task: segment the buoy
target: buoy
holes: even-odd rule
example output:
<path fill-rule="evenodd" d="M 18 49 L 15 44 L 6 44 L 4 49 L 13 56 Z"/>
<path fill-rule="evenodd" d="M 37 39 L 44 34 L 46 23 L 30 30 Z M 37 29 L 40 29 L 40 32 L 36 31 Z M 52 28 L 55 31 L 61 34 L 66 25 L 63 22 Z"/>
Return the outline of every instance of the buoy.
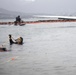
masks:
<path fill-rule="evenodd" d="M 11 60 L 15 60 L 15 58 L 11 58 Z"/>

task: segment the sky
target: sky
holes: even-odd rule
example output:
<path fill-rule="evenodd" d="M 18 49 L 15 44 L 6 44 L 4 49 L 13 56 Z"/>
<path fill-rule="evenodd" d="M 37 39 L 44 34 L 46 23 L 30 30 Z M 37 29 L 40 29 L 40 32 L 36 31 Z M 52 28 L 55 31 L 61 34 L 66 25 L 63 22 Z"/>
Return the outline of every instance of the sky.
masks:
<path fill-rule="evenodd" d="M 0 8 L 3 8 L 9 10 L 22 12 L 29 13 L 38 13 L 51 14 L 65 14 L 63 15 L 68 14 L 75 14 L 76 12 L 76 0 L 0 0 Z"/>

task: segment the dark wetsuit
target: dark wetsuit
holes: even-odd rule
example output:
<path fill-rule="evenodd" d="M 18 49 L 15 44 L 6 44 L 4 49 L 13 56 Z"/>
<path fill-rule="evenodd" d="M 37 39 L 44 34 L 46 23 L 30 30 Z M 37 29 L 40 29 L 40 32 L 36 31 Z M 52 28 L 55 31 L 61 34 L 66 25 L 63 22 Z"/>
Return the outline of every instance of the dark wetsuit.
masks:
<path fill-rule="evenodd" d="M 9 41 L 11 46 L 14 42 L 12 39 L 12 37 L 13 36 L 9 35 Z"/>
<path fill-rule="evenodd" d="M 12 39 L 11 38 L 9 40 L 11 46 L 13 43 L 14 43 Z"/>
<path fill-rule="evenodd" d="M 18 15 L 17 20 L 19 22 L 21 22 L 21 19 Z"/>

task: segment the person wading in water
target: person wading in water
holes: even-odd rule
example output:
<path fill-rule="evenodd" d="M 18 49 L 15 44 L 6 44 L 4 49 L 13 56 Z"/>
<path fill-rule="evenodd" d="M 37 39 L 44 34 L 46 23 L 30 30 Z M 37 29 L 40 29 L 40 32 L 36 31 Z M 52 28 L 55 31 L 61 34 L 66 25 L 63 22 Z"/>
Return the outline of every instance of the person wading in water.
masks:
<path fill-rule="evenodd" d="M 14 44 L 15 43 L 12 39 L 12 35 L 10 33 L 9 35 L 9 41 L 10 45 Z"/>
<path fill-rule="evenodd" d="M 12 35 L 9 34 L 9 41 L 10 45 L 15 44 L 23 44 L 23 39 L 24 38 L 20 37 L 13 41 L 12 39 Z M 14 43 L 14 41 L 15 41 L 15 42 Z"/>
<path fill-rule="evenodd" d="M 14 21 L 15 25 L 19 24 L 20 26 L 21 23 L 21 19 L 19 14 L 16 18 L 16 19 L 15 23 Z"/>

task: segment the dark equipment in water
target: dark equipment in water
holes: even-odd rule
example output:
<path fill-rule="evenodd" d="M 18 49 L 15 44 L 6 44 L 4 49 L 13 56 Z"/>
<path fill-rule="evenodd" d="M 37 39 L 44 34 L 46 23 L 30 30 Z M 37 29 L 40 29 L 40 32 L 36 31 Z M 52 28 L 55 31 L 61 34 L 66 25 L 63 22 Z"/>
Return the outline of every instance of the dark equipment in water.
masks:
<path fill-rule="evenodd" d="M 0 52 L 6 52 L 8 50 L 6 48 L 2 47 L 0 47 Z"/>

